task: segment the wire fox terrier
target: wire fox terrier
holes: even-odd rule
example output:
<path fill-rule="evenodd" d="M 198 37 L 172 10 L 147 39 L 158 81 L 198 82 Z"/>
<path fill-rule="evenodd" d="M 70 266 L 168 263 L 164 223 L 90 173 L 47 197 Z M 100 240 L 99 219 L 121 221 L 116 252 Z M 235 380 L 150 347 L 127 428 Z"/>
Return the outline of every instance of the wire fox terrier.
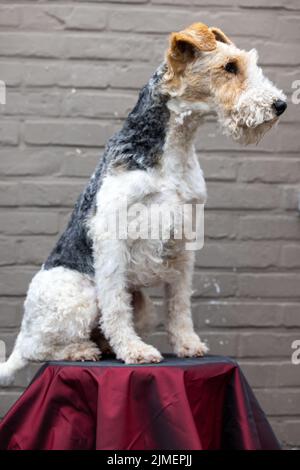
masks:
<path fill-rule="evenodd" d="M 286 109 L 286 97 L 264 75 L 257 63 L 257 52 L 240 50 L 220 29 L 196 23 L 182 31 L 171 34 L 166 58 L 140 92 L 137 103 L 126 119 L 122 128 L 108 142 L 103 156 L 89 182 L 77 201 L 67 228 L 41 269 L 34 277 L 28 290 L 23 321 L 12 354 L 6 363 L 0 365 L 0 384 L 6 385 L 13 380 L 15 372 L 31 361 L 66 360 L 99 360 L 101 353 L 109 347 L 118 358 L 128 364 L 161 362 L 162 356 L 157 349 L 143 341 L 139 332 L 152 316 L 153 308 L 150 298 L 142 291 L 143 287 L 163 282 L 165 286 L 167 308 L 166 329 L 174 352 L 181 357 L 202 356 L 208 349 L 194 331 L 191 310 L 191 299 L 194 252 L 185 249 L 182 240 L 168 239 L 115 239 L 103 236 L 104 226 L 112 213 L 126 199 L 129 206 L 135 203 L 164 205 L 171 208 L 185 204 L 204 203 L 206 199 L 206 188 L 204 178 L 196 156 L 193 143 L 196 131 L 206 115 L 215 114 L 224 132 L 235 140 L 245 144 L 256 143 Z M 173 235 L 177 227 L 171 226 Z"/>

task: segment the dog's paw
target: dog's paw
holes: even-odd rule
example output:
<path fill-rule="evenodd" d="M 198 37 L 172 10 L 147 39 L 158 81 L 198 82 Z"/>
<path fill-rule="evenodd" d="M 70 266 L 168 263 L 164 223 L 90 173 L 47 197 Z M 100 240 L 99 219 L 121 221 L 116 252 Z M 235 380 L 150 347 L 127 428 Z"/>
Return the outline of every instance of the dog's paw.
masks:
<path fill-rule="evenodd" d="M 136 343 L 131 343 L 128 348 L 124 355 L 120 358 L 127 364 L 134 364 L 153 363 L 157 363 L 161 362 L 163 358 L 159 351 L 152 346 L 146 344 L 142 342 Z"/>
<path fill-rule="evenodd" d="M 203 356 L 207 353 L 209 349 L 207 345 L 203 342 L 200 339 L 196 333 L 194 333 L 183 337 L 178 338 L 174 344 L 174 351 L 178 357 L 199 357 Z"/>
<path fill-rule="evenodd" d="M 84 345 L 78 345 L 78 346 L 77 350 L 73 350 L 70 355 L 69 360 L 76 361 L 96 361 L 100 360 L 101 356 L 101 353 L 99 348 L 95 345 L 91 344 L 92 345 L 88 345 L 82 344 Z"/>

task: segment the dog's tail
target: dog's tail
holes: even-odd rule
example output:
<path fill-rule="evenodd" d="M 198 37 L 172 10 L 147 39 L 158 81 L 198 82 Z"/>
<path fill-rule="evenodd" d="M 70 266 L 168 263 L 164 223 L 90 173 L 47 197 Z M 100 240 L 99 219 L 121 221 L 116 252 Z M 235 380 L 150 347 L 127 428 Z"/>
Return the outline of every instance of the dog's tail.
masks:
<path fill-rule="evenodd" d="M 4 387 L 10 385 L 14 380 L 16 372 L 24 368 L 28 363 L 28 361 L 22 357 L 18 348 L 16 345 L 12 353 L 6 362 L 0 364 L 0 386 Z"/>

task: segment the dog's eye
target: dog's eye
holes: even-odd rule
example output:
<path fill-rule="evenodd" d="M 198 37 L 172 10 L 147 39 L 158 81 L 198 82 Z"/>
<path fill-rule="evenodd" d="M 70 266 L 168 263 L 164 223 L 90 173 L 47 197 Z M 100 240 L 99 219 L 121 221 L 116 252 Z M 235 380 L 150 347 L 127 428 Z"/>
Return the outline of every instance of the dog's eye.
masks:
<path fill-rule="evenodd" d="M 228 62 L 224 67 L 224 68 L 228 73 L 237 74 L 238 70 L 237 64 L 234 62 Z"/>

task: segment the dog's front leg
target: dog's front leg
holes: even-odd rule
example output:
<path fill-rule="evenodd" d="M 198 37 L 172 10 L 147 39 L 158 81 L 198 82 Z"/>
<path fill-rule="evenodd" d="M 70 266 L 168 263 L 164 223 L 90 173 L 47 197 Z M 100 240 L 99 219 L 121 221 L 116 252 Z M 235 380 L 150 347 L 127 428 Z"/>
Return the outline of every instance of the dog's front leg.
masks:
<path fill-rule="evenodd" d="M 180 357 L 185 357 L 202 356 L 208 351 L 208 347 L 200 340 L 199 336 L 195 333 L 193 323 L 191 309 L 192 281 L 194 258 L 193 252 L 185 252 L 184 256 L 181 260 L 178 268 L 181 274 L 179 278 L 166 284 L 167 318 L 167 322 L 166 326 L 170 342 L 173 347 L 175 353 Z"/>
<path fill-rule="evenodd" d="M 132 294 L 128 292 L 126 275 L 127 269 L 127 253 L 126 242 L 123 240 L 109 240 L 101 242 L 100 250 L 95 250 L 95 276 L 97 291 L 97 296 L 100 309 L 100 327 L 117 357 L 127 363 L 147 363 L 160 362 L 162 357 L 158 350 L 142 341 L 135 331 L 133 321 Z"/>

